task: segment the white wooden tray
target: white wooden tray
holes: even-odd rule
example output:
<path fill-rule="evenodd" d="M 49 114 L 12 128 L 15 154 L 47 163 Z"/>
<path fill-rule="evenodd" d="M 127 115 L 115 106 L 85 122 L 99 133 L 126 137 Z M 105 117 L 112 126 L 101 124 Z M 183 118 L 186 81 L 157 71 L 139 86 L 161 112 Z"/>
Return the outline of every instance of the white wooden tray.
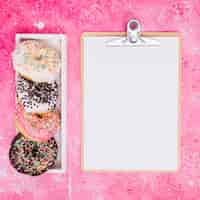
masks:
<path fill-rule="evenodd" d="M 67 41 L 65 36 L 61 34 L 16 34 L 16 45 L 19 43 L 24 40 L 33 39 L 43 40 L 49 44 L 49 46 L 51 46 L 55 48 L 60 52 L 61 56 L 61 66 L 60 85 L 59 90 L 60 90 L 59 94 L 60 100 L 60 105 L 59 105 L 61 112 L 61 128 L 59 132 L 55 137 L 56 140 L 58 144 L 58 158 L 55 167 L 47 172 L 48 173 L 65 173 L 67 166 L 67 155 L 66 151 L 67 139 L 66 135 L 67 133 L 67 119 L 66 121 L 67 113 L 67 83 L 67 64 L 66 60 L 67 54 L 66 45 L 67 47 Z"/>

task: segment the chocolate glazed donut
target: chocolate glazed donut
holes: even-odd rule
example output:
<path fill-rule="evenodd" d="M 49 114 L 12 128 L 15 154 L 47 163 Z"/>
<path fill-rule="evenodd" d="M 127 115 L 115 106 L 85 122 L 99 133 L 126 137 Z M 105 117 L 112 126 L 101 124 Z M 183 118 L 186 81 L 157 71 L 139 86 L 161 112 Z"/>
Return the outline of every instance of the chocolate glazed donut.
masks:
<path fill-rule="evenodd" d="M 11 147 L 9 153 L 9 158 L 12 165 L 18 172 L 33 176 L 36 176 L 41 174 L 45 172 L 54 166 L 57 158 L 57 154 L 58 148 L 57 144 L 54 138 L 49 139 L 47 142 L 38 143 L 34 141 L 32 141 L 26 138 L 20 133 L 14 138 L 14 139 L 11 145 Z"/>

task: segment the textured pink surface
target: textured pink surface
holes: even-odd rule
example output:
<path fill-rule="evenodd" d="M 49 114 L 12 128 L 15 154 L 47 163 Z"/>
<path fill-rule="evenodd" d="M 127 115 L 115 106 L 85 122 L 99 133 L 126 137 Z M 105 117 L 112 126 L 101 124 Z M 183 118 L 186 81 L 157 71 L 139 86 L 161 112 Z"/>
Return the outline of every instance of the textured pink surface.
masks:
<path fill-rule="evenodd" d="M 0 200 L 52 200 L 57 199 L 61 200 L 68 199 L 78 200 L 82 199 L 89 200 L 198 200 L 200 196 L 200 104 L 200 13 L 200 0 L 194 0 L 91 0 L 85 1 L 73 0 L 69 1 L 41 0 L 0 0 L 0 93 L 1 91 L 0 101 Z M 110 174 L 104 173 L 82 173 L 80 170 L 80 64 L 80 36 L 83 31 L 124 31 L 126 23 L 131 18 L 136 18 L 140 20 L 144 31 L 178 31 L 182 33 L 183 39 L 182 78 L 182 103 L 181 159 L 181 170 L 177 173 L 160 174 L 156 173 L 114 173 Z M 19 174 L 9 165 L 8 156 L 9 145 L 15 134 L 15 130 L 13 121 L 14 99 L 14 74 L 11 63 L 10 54 L 14 47 L 14 41 L 15 33 L 63 33 L 67 35 L 68 39 L 68 95 L 69 99 L 68 104 L 68 162 L 68 173 L 63 175 L 46 174 L 39 177 L 30 177 Z"/>

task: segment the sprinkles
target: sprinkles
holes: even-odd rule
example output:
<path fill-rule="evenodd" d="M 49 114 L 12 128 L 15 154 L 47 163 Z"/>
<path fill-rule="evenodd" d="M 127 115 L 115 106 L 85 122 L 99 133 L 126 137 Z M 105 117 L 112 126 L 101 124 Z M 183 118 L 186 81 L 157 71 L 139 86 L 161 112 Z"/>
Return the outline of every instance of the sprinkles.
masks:
<path fill-rule="evenodd" d="M 58 84 L 55 82 L 51 83 L 41 82 L 34 82 L 30 80 L 28 80 L 23 77 L 19 75 L 17 77 L 17 83 L 16 87 L 17 97 L 20 100 L 24 107 L 27 112 L 45 112 L 53 110 L 56 108 L 58 93 Z"/>
<path fill-rule="evenodd" d="M 54 138 L 49 139 L 47 142 L 43 142 L 39 143 L 38 142 L 32 141 L 26 138 L 20 133 L 14 138 L 14 139 L 11 145 L 10 152 L 9 150 L 9 155 L 10 161 L 12 165 L 18 172 L 33 176 L 41 175 L 41 174 L 54 167 L 57 157 L 58 146 Z"/>
<path fill-rule="evenodd" d="M 13 65 L 15 70 L 20 74 L 25 77 L 27 77 L 32 80 L 38 82 L 51 82 L 55 81 L 59 77 L 61 65 L 61 61 L 60 52 L 55 48 L 49 46 L 44 42 L 40 40 L 36 40 L 32 39 L 33 40 L 28 40 L 22 41 L 18 44 L 17 45 L 12 55 Z"/>
<path fill-rule="evenodd" d="M 16 125 L 17 135 L 13 140 L 9 152 L 9 157 L 11 165 L 20 173 L 32 176 L 40 175 L 48 170 L 56 167 L 58 154 L 58 146 L 54 137 L 53 137 L 59 130 L 61 121 L 60 120 L 60 109 L 59 104 L 60 100 L 59 95 L 60 94 L 59 89 L 60 89 L 58 81 L 60 77 L 61 60 L 59 51 L 51 47 L 48 47 L 46 43 L 39 40 L 24 40 L 19 43 L 12 55 L 13 66 L 16 72 L 16 96 L 17 100 L 16 105 Z"/>

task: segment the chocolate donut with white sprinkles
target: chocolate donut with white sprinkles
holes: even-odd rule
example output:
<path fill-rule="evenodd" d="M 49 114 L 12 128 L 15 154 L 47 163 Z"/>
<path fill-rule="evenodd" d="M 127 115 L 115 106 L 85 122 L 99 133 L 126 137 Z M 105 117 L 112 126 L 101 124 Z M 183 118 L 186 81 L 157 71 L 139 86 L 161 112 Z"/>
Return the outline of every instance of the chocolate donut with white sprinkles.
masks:
<path fill-rule="evenodd" d="M 40 82 L 34 82 L 30 80 L 28 80 L 20 75 L 18 75 L 17 78 L 16 88 L 17 98 L 19 102 L 23 105 L 26 112 L 43 113 L 55 110 L 57 104 L 58 94 L 58 85 L 56 81 L 52 83 Z"/>

